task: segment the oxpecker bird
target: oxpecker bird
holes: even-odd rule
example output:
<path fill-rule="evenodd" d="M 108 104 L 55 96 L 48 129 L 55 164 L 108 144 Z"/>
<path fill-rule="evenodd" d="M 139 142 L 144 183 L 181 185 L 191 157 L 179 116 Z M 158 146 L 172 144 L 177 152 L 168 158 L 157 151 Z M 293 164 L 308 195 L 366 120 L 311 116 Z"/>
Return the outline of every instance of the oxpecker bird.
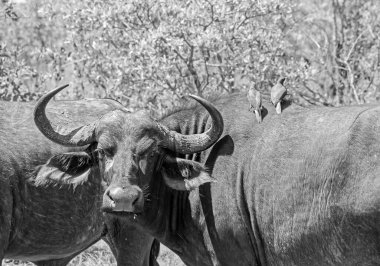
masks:
<path fill-rule="evenodd" d="M 279 115 L 281 112 L 281 102 L 286 95 L 287 94 L 287 90 L 284 86 L 283 84 L 285 80 L 285 78 L 284 77 L 280 77 L 276 84 L 272 87 L 271 92 L 271 101 L 276 108 L 276 111 Z"/>
<path fill-rule="evenodd" d="M 261 123 L 262 121 L 262 116 L 261 112 L 262 106 L 262 100 L 261 93 L 253 88 L 254 87 L 251 87 L 248 92 L 247 97 L 250 104 L 249 112 L 250 111 L 254 111 L 257 119 L 258 123 Z"/>

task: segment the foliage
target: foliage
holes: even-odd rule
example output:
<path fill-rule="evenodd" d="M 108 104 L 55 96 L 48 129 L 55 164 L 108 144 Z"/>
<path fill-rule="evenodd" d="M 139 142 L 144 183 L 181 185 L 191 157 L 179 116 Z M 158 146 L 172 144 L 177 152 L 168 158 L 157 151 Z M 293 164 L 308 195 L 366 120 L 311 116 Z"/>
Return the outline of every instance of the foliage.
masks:
<path fill-rule="evenodd" d="M 0 56 L 0 96 L 8 100 L 29 100 L 37 98 L 41 92 L 63 83 L 71 82 L 73 89 L 63 97 L 75 98 L 87 96 L 116 98 L 133 110 L 137 108 L 148 108 L 159 113 L 177 103 L 179 98 L 188 93 L 203 95 L 227 93 L 253 86 L 265 91 L 282 75 L 287 77 L 287 85 L 296 102 L 305 103 L 335 105 L 361 103 L 377 100 L 379 80 L 379 38 L 380 20 L 376 14 L 380 4 L 376 1 L 354 0 L 317 1 L 313 0 L 299 2 L 271 0 L 257 2 L 241 0 L 229 1 L 204 0 L 194 1 L 104 1 L 94 0 L 56 2 L 51 0 L 34 0 L 27 3 L 5 2 L 0 10 L 2 14 Z"/>
<path fill-rule="evenodd" d="M 380 19 L 376 13 L 380 6 L 380 2 L 373 0 L 349 0 L 318 1 L 300 2 L 298 12 L 294 14 L 294 18 L 298 21 L 288 36 L 290 46 L 288 51 L 303 61 L 307 70 L 299 76 L 297 92 L 300 97 L 310 103 L 320 103 L 324 105 L 334 105 L 359 104 L 378 100 L 379 96 L 378 88 L 380 84 L 379 74 L 380 58 L 380 44 L 379 40 L 380 26 Z"/>
<path fill-rule="evenodd" d="M 68 1 L 64 3 L 57 3 L 47 0 L 34 0 L 32 4 L 20 8 L 27 16 L 19 17 L 16 21 L 7 16 L 2 30 L 6 46 L 15 49 L 7 54 L 13 55 L 2 63 L 7 72 L 3 73 L 2 88 L 13 88 L 19 86 L 7 81 L 10 70 L 15 78 L 20 80 L 25 89 L 40 92 L 50 87 L 54 84 L 68 80 L 77 88 L 75 97 L 81 96 L 84 87 L 90 96 L 104 96 L 117 98 L 132 109 L 148 107 L 158 112 L 172 106 L 178 98 L 187 93 L 206 95 L 212 93 L 228 93 L 254 81 L 263 89 L 283 71 L 277 65 L 284 65 L 281 60 L 283 53 L 283 33 L 277 26 L 277 21 L 288 21 L 292 11 L 290 5 L 277 1 L 270 1 L 259 3 L 248 1 L 152 1 L 148 0 L 123 2 L 113 1 Z M 28 77 L 22 76 L 21 72 L 29 73 Z M 13 62 L 22 62 L 14 67 Z"/>
<path fill-rule="evenodd" d="M 59 20 L 55 15 L 49 5 L 42 7 L 42 2 L 34 1 L 29 4 L 8 2 L 3 0 L 0 9 L 5 14 L 0 19 L 0 98 L 8 100 L 19 100 L 23 101 L 35 99 L 39 97 L 39 92 L 51 86 L 52 82 L 60 80 L 60 75 L 65 70 L 59 68 L 68 57 L 62 54 L 61 50 L 57 49 L 62 41 L 65 34 L 64 30 L 55 30 Z"/>
<path fill-rule="evenodd" d="M 271 1 L 261 4 L 249 1 L 224 2 L 214 0 L 200 1 L 153 1 L 149 0 L 124 2 L 94 1 L 86 0 L 68 16 L 73 47 L 76 49 L 73 58 L 77 75 L 103 90 L 106 95 L 117 98 L 132 108 L 142 108 L 147 106 L 158 111 L 172 106 L 176 99 L 187 93 L 206 95 L 211 92 L 230 92 L 234 89 L 240 89 L 239 81 L 263 80 L 267 75 L 277 72 L 276 62 L 282 52 L 281 33 L 274 24 L 269 24 L 268 21 L 275 21 L 280 18 L 286 19 L 290 9 L 279 1 Z"/>

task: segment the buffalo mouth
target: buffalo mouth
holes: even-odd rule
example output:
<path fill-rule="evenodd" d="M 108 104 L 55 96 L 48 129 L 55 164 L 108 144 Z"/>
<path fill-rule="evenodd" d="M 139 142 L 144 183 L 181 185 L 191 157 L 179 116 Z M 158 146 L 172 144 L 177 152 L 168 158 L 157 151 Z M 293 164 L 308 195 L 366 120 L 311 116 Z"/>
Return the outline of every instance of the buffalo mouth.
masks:
<path fill-rule="evenodd" d="M 101 207 L 101 211 L 105 213 L 110 214 L 117 216 L 129 217 L 132 216 L 138 216 L 142 214 L 144 209 L 144 202 L 139 199 L 138 198 L 133 201 L 132 204 L 125 204 L 125 202 L 120 202 L 114 201 L 108 197 L 104 197 L 102 206 Z"/>
<path fill-rule="evenodd" d="M 111 207 L 107 206 L 102 206 L 101 209 L 102 212 L 118 215 L 139 215 L 143 213 L 143 212 L 142 208 L 141 210 L 127 211 L 119 210 L 115 210 Z"/>
<path fill-rule="evenodd" d="M 104 208 L 100 209 L 106 214 L 119 217 L 132 217 L 136 218 L 136 217 L 141 215 L 143 213 L 141 212 L 133 212 L 119 211 L 115 211 Z"/>
<path fill-rule="evenodd" d="M 111 208 L 107 206 L 102 206 L 101 209 L 102 212 L 108 215 L 109 215 L 120 218 L 126 218 L 131 219 L 132 217 L 134 221 L 135 220 L 140 216 L 142 215 L 142 211 L 136 211 L 132 212 L 128 211 L 116 211 Z"/>

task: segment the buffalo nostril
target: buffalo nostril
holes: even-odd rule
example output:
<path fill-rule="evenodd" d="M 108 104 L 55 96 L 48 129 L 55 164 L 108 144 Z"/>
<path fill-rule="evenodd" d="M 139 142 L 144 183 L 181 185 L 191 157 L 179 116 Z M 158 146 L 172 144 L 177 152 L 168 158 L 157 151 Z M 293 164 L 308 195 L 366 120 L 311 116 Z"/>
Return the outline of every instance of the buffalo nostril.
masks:
<path fill-rule="evenodd" d="M 132 204 L 132 206 L 135 212 L 139 212 L 142 211 L 143 205 L 143 196 L 141 191 L 137 190 L 136 189 L 134 196 Z"/>
<path fill-rule="evenodd" d="M 111 201 L 114 201 L 113 197 L 111 196 L 110 191 L 106 191 L 108 192 L 106 194 Z"/>
<path fill-rule="evenodd" d="M 135 206 L 139 198 L 138 196 L 133 200 L 132 205 L 133 206 Z"/>
<path fill-rule="evenodd" d="M 115 187 L 115 188 L 110 189 L 107 194 L 108 197 L 113 201 L 120 201 L 124 196 L 124 191 L 123 189 L 119 187 Z"/>

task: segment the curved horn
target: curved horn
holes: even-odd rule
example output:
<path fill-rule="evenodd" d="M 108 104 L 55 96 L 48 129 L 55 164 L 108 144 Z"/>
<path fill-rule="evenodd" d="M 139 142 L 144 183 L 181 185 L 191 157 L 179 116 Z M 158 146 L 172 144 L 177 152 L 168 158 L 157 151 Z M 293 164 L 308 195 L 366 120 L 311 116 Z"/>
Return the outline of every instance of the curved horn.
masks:
<path fill-rule="evenodd" d="M 58 93 L 69 85 L 66 84 L 51 91 L 40 98 L 37 103 L 34 110 L 34 120 L 37 127 L 42 134 L 52 141 L 59 144 L 66 146 L 83 146 L 92 143 L 95 139 L 94 134 L 96 125 L 94 123 L 77 128 L 73 130 L 69 130 L 62 127 L 53 125 L 51 121 L 46 117 L 45 109 L 49 101 Z"/>
<path fill-rule="evenodd" d="M 199 152 L 203 151 L 207 149 L 211 146 L 218 140 L 222 133 L 224 128 L 224 125 L 222 116 L 215 106 L 208 101 L 204 99 L 194 95 L 188 95 L 192 98 L 199 102 L 209 113 L 211 117 L 212 121 L 211 127 L 205 132 L 200 134 L 184 135 L 174 131 L 171 131 L 165 127 L 161 125 L 159 125 L 164 133 L 164 146 L 173 151 L 183 154 L 190 154 Z"/>

